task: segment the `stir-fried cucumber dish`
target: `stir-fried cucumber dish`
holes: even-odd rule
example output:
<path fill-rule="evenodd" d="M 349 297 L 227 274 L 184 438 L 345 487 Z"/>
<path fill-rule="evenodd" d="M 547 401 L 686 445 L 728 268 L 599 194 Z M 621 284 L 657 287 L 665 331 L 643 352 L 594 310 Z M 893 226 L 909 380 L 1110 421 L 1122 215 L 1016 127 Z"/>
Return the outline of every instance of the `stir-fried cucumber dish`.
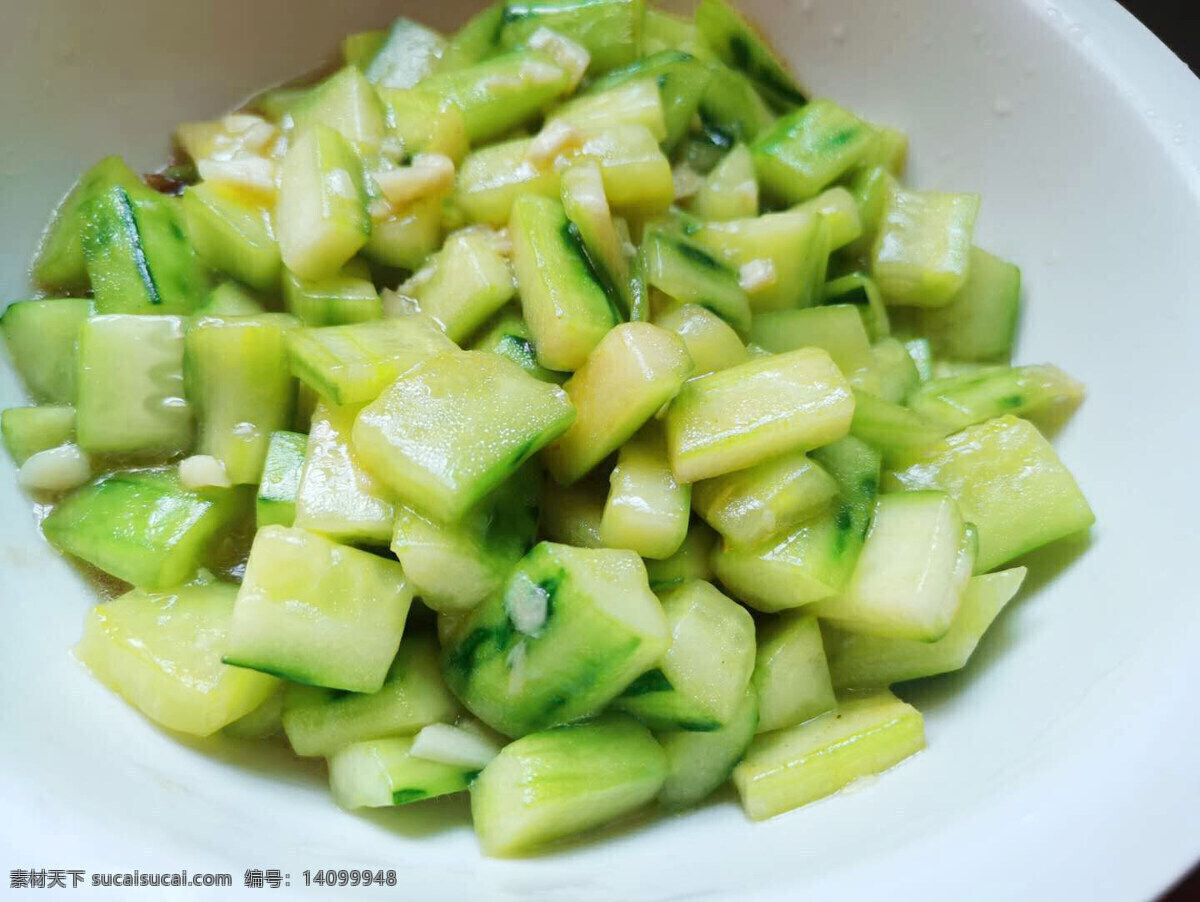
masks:
<path fill-rule="evenodd" d="M 1089 528 L 1094 514 L 1046 436 L 1082 400 L 1082 385 L 1055 366 L 1011 364 L 1022 290 L 1019 268 L 974 243 L 980 197 L 905 186 L 906 135 L 808 92 L 727 0 L 702 0 L 690 19 L 632 0 L 510 0 L 485 9 L 449 36 L 407 19 L 346 38 L 339 63 L 315 78 L 260 94 L 233 114 L 178 126 L 171 166 L 143 178 L 114 156 L 85 171 L 53 215 L 32 268 L 33 294 L 6 307 L 0 329 L 32 404 L 3 411 L 3 441 L 40 513 L 46 539 L 104 587 L 75 653 L 98 680 L 155 723 L 182 734 L 286 742 L 297 756 L 325 759 L 334 800 L 345 809 L 406 805 L 464 792 L 485 854 L 522 855 L 648 807 L 694 807 L 730 781 L 750 819 L 772 818 L 893 766 L 925 747 L 923 716 L 890 687 L 960 669 L 1025 579 L 1024 554 Z"/>

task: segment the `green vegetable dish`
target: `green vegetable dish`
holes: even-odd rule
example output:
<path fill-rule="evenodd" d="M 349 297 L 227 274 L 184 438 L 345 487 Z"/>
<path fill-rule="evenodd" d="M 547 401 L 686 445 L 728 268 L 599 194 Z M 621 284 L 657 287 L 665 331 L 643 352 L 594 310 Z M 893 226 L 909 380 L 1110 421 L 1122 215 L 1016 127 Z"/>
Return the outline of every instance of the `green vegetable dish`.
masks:
<path fill-rule="evenodd" d="M 348 36 L 334 74 L 263 93 L 234 114 L 178 126 L 171 168 L 144 179 L 111 156 L 84 173 L 51 218 L 32 269 L 34 293 L 7 306 L 0 327 L 31 404 L 2 412 L 2 437 L 51 543 L 97 578 L 104 599 L 88 613 L 77 655 L 100 681 L 157 724 L 182 734 L 289 743 L 296 756 L 325 758 L 334 800 L 345 809 L 406 805 L 464 792 L 485 854 L 522 855 L 650 806 L 686 809 L 732 782 L 750 819 L 774 817 L 897 764 L 926 745 L 922 715 L 890 687 L 960 669 L 1024 581 L 1026 553 L 1089 528 L 1094 513 L 1045 435 L 1081 402 L 1082 385 L 1054 366 L 1011 364 L 1021 297 L 1021 271 L 973 242 L 981 198 L 904 186 L 905 134 L 808 93 L 728 0 L 703 0 L 688 19 L 630 0 L 510 0 L 483 11 L 450 36 L 403 18 L 387 29 Z"/>

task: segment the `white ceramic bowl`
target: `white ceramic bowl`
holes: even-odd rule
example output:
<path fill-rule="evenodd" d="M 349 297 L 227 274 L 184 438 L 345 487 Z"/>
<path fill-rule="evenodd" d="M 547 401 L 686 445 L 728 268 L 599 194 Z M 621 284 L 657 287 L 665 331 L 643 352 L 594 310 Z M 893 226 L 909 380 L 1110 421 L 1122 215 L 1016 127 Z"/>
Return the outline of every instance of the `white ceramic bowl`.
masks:
<path fill-rule="evenodd" d="M 1197 341 L 1200 327 L 1200 85 L 1176 58 L 1109 0 L 746 0 L 809 85 L 912 135 L 912 177 L 917 185 L 983 192 L 979 243 L 1022 264 L 1028 289 L 1019 358 L 1054 361 L 1088 382 L 1090 399 L 1057 443 L 1099 514 L 1093 539 L 1038 555 L 1028 587 L 990 634 L 967 672 L 910 693 L 926 715 L 929 749 L 867 787 L 753 826 L 727 798 L 688 815 L 654 821 L 541 858 L 517 862 L 482 860 L 457 801 L 358 818 L 333 807 L 320 771 L 236 747 L 186 745 L 158 730 L 90 679 L 68 654 L 90 600 L 82 583 L 42 542 L 6 461 L 0 464 L 0 675 L 0 867 L 231 872 L 238 887 L 246 868 L 280 868 L 300 895 L 305 868 L 396 868 L 403 899 L 655 899 L 691 897 L 889 899 L 1145 898 L 1167 886 L 1200 851 L 1200 724 L 1193 690 L 1200 676 L 1200 611 L 1191 572 L 1197 550 Z M 174 122 L 214 116 L 256 87 L 304 70 L 335 48 L 341 35 L 430 5 L 380 0 L 347 4 L 220 0 L 152 6 L 135 0 L 5 2 L 0 152 L 0 296 L 20 297 L 39 226 L 77 172 L 105 153 L 120 153 L 145 169 L 159 162 Z M 446 27 L 475 3 L 446 2 L 432 13 Z M 0 377 L 0 405 L 21 403 L 14 377 Z"/>

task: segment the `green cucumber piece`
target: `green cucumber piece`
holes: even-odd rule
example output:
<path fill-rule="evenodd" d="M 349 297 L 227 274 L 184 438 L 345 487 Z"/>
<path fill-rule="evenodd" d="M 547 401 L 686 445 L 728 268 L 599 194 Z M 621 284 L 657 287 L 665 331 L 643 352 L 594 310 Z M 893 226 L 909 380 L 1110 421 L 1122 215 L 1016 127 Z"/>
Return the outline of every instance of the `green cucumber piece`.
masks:
<path fill-rule="evenodd" d="M 9 408 L 0 413 L 0 429 L 6 449 L 18 467 L 35 454 L 71 441 L 75 433 L 75 409 L 70 406 L 34 406 Z"/>
<path fill-rule="evenodd" d="M 579 158 L 593 160 L 600 166 L 606 195 L 613 209 L 646 218 L 665 212 L 674 200 L 674 186 L 670 162 L 662 152 L 654 135 L 642 125 L 618 125 L 583 134 L 577 154 Z"/>
<path fill-rule="evenodd" d="M 197 422 L 196 453 L 210 455 L 223 462 L 228 479 L 234 484 L 258 484 L 261 478 L 271 433 L 291 423 L 295 394 L 295 384 L 288 369 L 284 340 L 286 333 L 297 325 L 293 318 L 284 314 L 262 314 L 256 317 L 201 317 L 188 327 L 185 343 L 185 379 Z"/>
<path fill-rule="evenodd" d="M 701 0 L 695 14 L 695 22 L 704 40 L 724 63 L 746 75 L 753 83 L 758 91 L 776 108 L 784 110 L 807 103 L 807 97 L 786 67 L 761 36 L 733 6 L 723 0 Z"/>
<path fill-rule="evenodd" d="M 436 70 L 446 46 L 446 40 L 434 30 L 407 18 L 399 17 L 393 23 L 380 47 L 364 70 L 366 78 L 369 82 L 385 88 L 411 88 Z"/>
<path fill-rule="evenodd" d="M 135 589 L 115 600 L 94 607 L 88 615 L 76 655 L 100 681 L 156 723 L 173 731 L 206 737 L 252 711 L 278 690 L 278 681 L 270 676 L 222 664 L 221 653 L 228 631 L 237 587 L 217 582 L 185 586 L 158 595 Z"/>
<path fill-rule="evenodd" d="M 573 0 L 565 3 L 552 0 L 509 0 L 504 5 L 500 34 L 500 45 L 507 47 L 521 46 L 541 27 L 549 28 L 582 45 L 588 52 L 591 59 L 589 70 L 596 75 L 632 63 L 641 56 L 644 0 Z"/>
<path fill-rule="evenodd" d="M 281 719 L 284 690 L 286 684 L 280 684 L 275 691 L 254 709 L 222 728 L 223 734 L 236 739 L 247 740 L 265 740 L 278 736 L 282 731 Z"/>
<path fill-rule="evenodd" d="M 667 758 L 667 777 L 658 795 L 659 802 L 669 810 L 679 810 L 694 806 L 706 798 L 728 780 L 733 769 L 753 740 L 759 712 L 757 697 L 752 687 L 748 686 L 738 707 L 725 725 L 716 730 L 705 732 L 677 730 L 655 735 Z"/>
<path fill-rule="evenodd" d="M 384 546 L 390 541 L 395 513 L 392 502 L 378 482 L 363 467 L 350 442 L 353 423 L 360 408 L 352 406 L 335 406 L 321 400 L 314 409 L 295 501 L 294 525 L 342 542 Z"/>
<path fill-rule="evenodd" d="M 752 546 L 733 546 L 723 542 L 712 555 L 711 563 L 716 576 L 735 597 L 754 608 L 770 613 L 797 607 L 837 595 L 851 577 L 870 523 L 880 476 L 880 454 L 865 443 L 851 436 L 813 452 L 812 456 L 839 484 L 840 496 L 829 509 L 801 523 L 789 531 Z"/>
<path fill-rule="evenodd" d="M 292 526 L 295 520 L 296 502 L 308 441 L 307 434 L 285 431 L 275 431 L 270 435 L 256 501 L 256 527 L 261 528 L 269 525 Z"/>
<path fill-rule="evenodd" d="M 278 290 L 282 268 L 279 245 L 274 233 L 270 212 L 265 208 L 247 202 L 241 194 L 211 181 L 188 187 L 182 195 L 181 206 L 188 235 L 199 257 L 214 270 L 224 273 L 257 290 L 271 292 Z"/>
<path fill-rule="evenodd" d="M 582 245 L 592 271 L 608 296 L 617 298 L 622 312 L 627 315 L 633 310 L 635 303 L 630 262 L 625 249 L 625 243 L 615 225 L 604 189 L 602 172 L 596 162 L 584 161 L 567 168 L 561 175 L 561 192 L 564 211 Z"/>
<path fill-rule="evenodd" d="M 196 310 L 194 316 L 253 316 L 267 312 L 264 305 L 256 296 L 235 282 L 227 281 L 219 284 L 214 288 L 203 305 Z"/>
<path fill-rule="evenodd" d="M 487 233 L 468 229 L 449 236 L 433 263 L 432 275 L 413 290 L 422 312 L 431 317 L 453 341 L 460 342 L 469 337 L 514 296 L 516 290 L 512 269 L 507 259 L 496 250 L 494 237 Z"/>
<path fill-rule="evenodd" d="M 692 202 L 691 208 L 697 216 L 710 221 L 725 221 L 756 217 L 758 213 L 759 195 L 753 159 L 747 147 L 742 144 L 735 145 L 708 175 Z"/>
<path fill-rule="evenodd" d="M 186 320 L 177 316 L 148 316 L 132 314 L 110 314 L 89 318 L 80 329 L 78 343 L 77 433 L 80 446 L 90 452 L 107 453 L 168 454 L 186 450 L 192 442 L 192 410 L 185 398 L 183 373 Z"/>
<path fill-rule="evenodd" d="M 860 237 L 845 247 L 842 252 L 848 257 L 856 259 L 869 257 L 880 226 L 888 199 L 897 184 L 896 178 L 886 169 L 880 166 L 864 167 L 856 171 L 849 180 L 848 188 L 856 204 L 862 229 Z"/>
<path fill-rule="evenodd" d="M 856 390 L 854 415 L 850 433 L 880 449 L 886 464 L 891 465 L 903 462 L 938 444 L 952 430 L 943 425 L 901 405 L 887 401 L 871 393 Z"/>
<path fill-rule="evenodd" d="M 691 579 L 711 580 L 713 575 L 709 560 L 719 536 L 700 519 L 693 518 L 683 543 L 675 554 L 663 560 L 645 560 L 650 587 L 654 592 L 662 592 Z"/>
<path fill-rule="evenodd" d="M 773 353 L 783 353 L 800 348 L 812 347 L 824 349 L 851 384 L 860 384 L 862 379 L 873 376 L 873 359 L 869 338 L 857 307 L 846 304 L 794 310 L 783 310 L 761 313 L 755 316 L 750 332 L 750 340 Z"/>
<path fill-rule="evenodd" d="M 397 806 L 467 790 L 476 773 L 476 769 L 426 760 L 412 755 L 413 737 L 395 737 L 371 740 L 350 745 L 336 751 L 329 758 L 330 785 L 334 801 L 344 809 Z"/>
<path fill-rule="evenodd" d="M 433 196 L 418 199 L 399 210 L 392 210 L 383 218 L 372 222 L 370 237 L 361 252 L 364 257 L 382 266 L 413 271 L 418 270 L 441 243 L 443 220 L 443 198 Z M 369 186 L 375 186 L 374 179 L 368 179 Z"/>
<path fill-rule="evenodd" d="M 499 48 L 499 36 L 503 21 L 505 3 L 501 0 L 488 6 L 468 19 L 449 39 L 437 67 L 437 71 L 451 71 L 472 65 L 496 53 Z"/>
<path fill-rule="evenodd" d="M 816 100 L 785 115 L 768 130 L 755 139 L 751 148 L 761 186 L 769 194 L 789 204 L 796 204 L 814 197 L 857 165 L 872 146 L 875 137 L 871 127 L 847 111 L 828 100 Z"/>
<path fill-rule="evenodd" d="M 856 307 L 861 317 L 870 340 L 877 341 L 889 335 L 891 329 L 887 308 L 877 287 L 869 275 L 861 272 L 854 272 L 826 282 L 821 293 L 821 303 L 836 305 L 850 304 Z"/>
<path fill-rule="evenodd" d="M 894 404 L 903 404 L 920 384 L 920 374 L 912 357 L 903 343 L 894 337 L 888 336 L 876 342 L 871 349 L 874 360 L 874 368 L 878 381 L 879 397 Z"/>
<path fill-rule="evenodd" d="M 74 403 L 76 395 L 77 365 L 76 345 L 81 327 L 93 311 L 92 302 L 82 297 L 18 301 L 10 304 L 0 318 L 0 326 L 11 358 L 29 393 L 35 401 L 54 403 Z"/>
<path fill-rule="evenodd" d="M 664 592 L 660 597 L 671 640 L 656 669 L 647 672 L 631 683 L 612 705 L 635 716 L 653 730 L 684 730 L 710 733 L 729 724 L 743 701 L 755 665 L 755 624 L 748 611 L 705 581 L 690 581 Z"/>
<path fill-rule="evenodd" d="M 886 770 L 925 747 L 923 718 L 917 710 L 886 691 L 842 699 L 837 709 L 801 724 L 757 737 L 732 775 L 747 815 L 755 820 L 767 819 L 833 793 L 860 778 Z"/>
<path fill-rule="evenodd" d="M 875 139 L 873 149 L 865 156 L 862 166 L 871 168 L 879 167 L 897 177 L 902 174 L 906 166 L 909 140 L 906 134 L 892 127 L 884 125 L 874 125 Z"/>
<path fill-rule="evenodd" d="M 969 271 L 972 235 L 980 203 L 979 195 L 913 191 L 896 187 L 889 194 L 871 256 L 871 273 L 886 301 L 891 304 L 924 307 L 940 307 L 949 304 L 965 285 Z"/>
<path fill-rule="evenodd" d="M 738 143 L 750 143 L 769 128 L 775 120 L 775 116 L 749 79 L 740 72 L 715 59 L 707 61 L 710 77 L 698 109 L 702 132 L 708 142 L 720 149 L 729 149 Z"/>
<path fill-rule="evenodd" d="M 648 231 L 643 248 L 647 263 L 646 276 L 648 283 L 681 304 L 695 304 L 713 312 L 740 332 L 746 332 L 750 323 L 750 304 L 746 292 L 739 284 L 737 271 L 698 243 L 659 226 Z"/>
<path fill-rule="evenodd" d="M 394 135 L 399 138 L 408 157 L 423 153 L 437 153 L 449 157 L 458 165 L 468 152 L 468 144 L 462 112 L 454 102 L 418 89 L 381 88 L 377 91 L 386 108 L 388 124 Z"/>
<path fill-rule="evenodd" d="M 699 305 L 685 304 L 671 309 L 656 318 L 656 325 L 679 336 L 682 340 L 694 365 L 692 376 L 701 376 L 737 365 L 747 360 L 746 348 L 741 339 L 730 325 L 715 314 Z"/>
<path fill-rule="evenodd" d="M 175 469 L 118 471 L 99 477 L 66 497 L 43 522 L 43 532 L 52 545 L 127 583 L 148 590 L 168 589 L 183 584 L 198 568 L 215 540 L 233 527 L 247 511 L 248 496 L 239 489 L 215 489 L 197 493 L 183 488 Z"/>
<path fill-rule="evenodd" d="M 529 195 L 551 198 L 559 196 L 560 177 L 553 167 L 537 167 L 526 158 L 533 139 L 523 138 L 480 148 L 467 155 L 459 169 L 453 201 L 463 212 L 468 221 L 502 227 L 509 223 L 517 198 Z"/>
<path fill-rule="evenodd" d="M 667 50 L 681 51 L 707 59 L 713 55 L 701 37 L 699 31 L 692 18 L 661 10 L 648 6 L 645 11 L 643 27 L 645 51 L 648 56 Z"/>
<path fill-rule="evenodd" d="M 753 545 L 790 528 L 809 516 L 821 511 L 838 492 L 838 484 L 830 475 L 803 452 L 789 452 L 749 468 L 694 483 L 691 501 L 696 512 L 732 545 Z"/>
<path fill-rule="evenodd" d="M 256 533 L 234 609 L 223 661 L 230 664 L 274 674 L 292 681 L 353 692 L 377 692 L 382 687 L 398 649 L 413 595 L 397 562 L 333 542 L 300 529 L 269 525 Z"/>
<path fill-rule="evenodd" d="M 763 733 L 796 725 L 835 708 L 836 701 L 823 643 L 821 629 L 816 617 L 810 613 L 784 612 L 760 627 L 752 684 L 758 698 L 759 714 L 756 732 Z"/>
<path fill-rule="evenodd" d="M 971 247 L 967 279 L 957 294 L 943 307 L 918 309 L 916 324 L 920 332 L 928 338 L 935 354 L 958 360 L 973 361 L 1006 361 L 1011 357 L 1020 309 L 1021 275 L 1019 268 L 976 247 Z"/>
<path fill-rule="evenodd" d="M 711 78 L 711 73 L 707 66 L 690 54 L 675 50 L 663 50 L 608 73 L 590 83 L 585 93 L 597 93 L 607 91 L 632 81 L 648 79 L 655 83 L 660 95 L 666 133 L 661 145 L 668 152 L 674 149 L 687 131 Z"/>
<path fill-rule="evenodd" d="M 828 623 L 824 624 L 824 637 L 829 656 L 829 666 L 834 684 L 838 689 L 861 689 L 883 687 L 896 683 L 959 670 L 965 666 L 983 635 L 1005 606 L 1017 593 L 1027 573 L 1025 566 L 970 578 L 959 609 L 946 635 L 934 642 L 926 642 L 878 637 L 845 630 Z"/>
<path fill-rule="evenodd" d="M 440 521 L 454 522 L 507 479 L 531 456 L 568 429 L 576 413 L 564 389 L 536 380 L 506 359 L 484 352 L 450 352 L 420 362 L 399 377 L 359 414 L 353 429 L 353 444 L 364 465 L 404 502 Z"/>
<path fill-rule="evenodd" d="M 599 528 L 600 539 L 605 547 L 633 550 L 644 558 L 665 559 L 677 552 L 687 535 L 690 513 L 691 486 L 677 484 L 671 472 L 661 428 L 652 421 L 620 447 L 617 464 L 610 477 L 610 486 Z"/>
<path fill-rule="evenodd" d="M 955 431 L 1004 414 L 1033 418 L 1072 411 L 1083 399 L 1083 385 L 1053 365 L 1030 365 L 1010 368 L 1002 367 L 958 376 L 934 379 L 920 385 L 912 394 L 908 404 L 916 412 Z"/>
<path fill-rule="evenodd" d="M 611 453 L 615 451 L 677 394 L 692 371 L 692 363 L 681 338 L 649 323 L 624 323 L 609 331 L 563 387 L 577 414 L 569 428 L 543 452 L 542 458 L 550 472 L 561 485 L 569 484 L 584 476 Z"/>
<path fill-rule="evenodd" d="M 1096 518 L 1079 488 L 1046 439 L 1029 422 L 1006 415 L 951 435 L 888 476 L 889 487 L 907 490 L 937 489 L 946 492 L 956 500 L 964 518 L 978 529 L 979 548 L 974 571 L 982 574 L 1041 546 L 1088 528 Z"/>
<path fill-rule="evenodd" d="M 827 219 L 830 229 L 830 249 L 836 251 L 858 240 L 863 235 L 863 227 L 854 196 L 844 187 L 837 186 L 827 189 L 817 196 L 796 206 L 794 210 L 819 214 Z"/>
<path fill-rule="evenodd" d="M 604 548 L 605 544 L 599 532 L 607 497 L 607 485 L 594 476 L 579 481 L 569 486 L 561 486 L 551 479 L 547 479 L 544 486 L 541 508 L 540 535 L 550 541 L 581 548 Z"/>
<path fill-rule="evenodd" d="M 358 153 L 369 154 L 378 152 L 386 132 L 385 109 L 379 97 L 367 77 L 356 66 L 347 66 L 310 89 L 290 110 L 297 135 L 314 126 L 323 126 L 338 132 Z M 397 85 L 404 88 L 412 85 Z"/>
<path fill-rule="evenodd" d="M 328 756 L 349 745 L 378 738 L 414 734 L 428 724 L 453 721 L 461 709 L 442 681 L 439 671 L 437 645 L 432 636 L 418 633 L 404 635 L 381 688 L 371 693 L 351 692 L 300 684 L 289 685 L 285 691 L 282 725 L 293 750 L 297 755 L 311 757 Z"/>
<path fill-rule="evenodd" d="M 290 122 L 290 111 L 297 103 L 301 101 L 311 88 L 307 87 L 281 87 L 265 91 L 253 97 L 246 105 L 246 109 L 251 112 L 258 113 L 273 123 L 283 126 Z"/>
<path fill-rule="evenodd" d="M 342 41 L 342 59 L 348 65 L 356 66 L 359 70 L 365 70 L 387 39 L 389 33 L 385 30 L 369 30 L 349 34 Z"/>
<path fill-rule="evenodd" d="M 474 715 L 506 735 L 517 736 L 596 714 L 661 657 L 668 644 L 668 633 L 661 605 L 649 589 L 644 565 L 632 551 L 581 549 L 545 542 L 536 546 L 517 566 L 503 588 L 471 612 L 451 643 L 443 649 L 442 666 L 448 686 Z"/>
<path fill-rule="evenodd" d="M 599 92 L 589 92 L 563 104 L 554 110 L 549 122 L 561 122 L 579 131 L 594 131 L 618 125 L 638 125 L 644 127 L 660 142 L 664 142 L 667 135 L 663 104 L 658 87 L 653 79 L 645 78 L 625 82 Z"/>
<path fill-rule="evenodd" d="M 662 749 L 647 730 L 631 718 L 611 716 L 586 724 L 568 726 L 528 735 L 506 746 L 471 784 L 472 819 L 484 853 L 494 856 L 513 855 L 564 837 L 580 833 L 631 812 L 652 801 L 663 785 L 668 767 Z"/>
<path fill-rule="evenodd" d="M 501 312 L 473 343 L 470 349 L 495 353 L 508 359 L 539 380 L 559 384 L 566 379 L 566 374 L 554 372 L 539 365 L 531 331 L 518 310 L 509 309 Z"/>
<path fill-rule="evenodd" d="M 810 348 L 755 360 L 687 382 L 669 409 L 666 419 L 668 445 L 675 477 L 683 482 L 692 482 L 751 467 L 786 451 L 809 449 L 832 443 L 847 433 L 853 413 L 853 398 L 849 387 L 827 352 Z"/>

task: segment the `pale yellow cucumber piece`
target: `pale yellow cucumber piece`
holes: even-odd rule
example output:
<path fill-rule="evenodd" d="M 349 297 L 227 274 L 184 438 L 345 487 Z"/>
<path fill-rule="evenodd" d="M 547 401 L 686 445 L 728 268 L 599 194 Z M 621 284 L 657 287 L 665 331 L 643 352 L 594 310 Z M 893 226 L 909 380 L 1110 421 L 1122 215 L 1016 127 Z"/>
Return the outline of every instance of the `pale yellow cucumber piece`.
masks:
<path fill-rule="evenodd" d="M 701 376 L 745 362 L 748 358 L 746 347 L 737 333 L 729 324 L 708 309 L 695 304 L 685 304 L 671 309 L 656 318 L 655 325 L 679 335 L 694 363 L 693 377 Z"/>
<path fill-rule="evenodd" d="M 807 613 L 785 612 L 759 627 L 755 667 L 752 682 L 759 699 L 759 716 L 757 732 L 761 733 L 792 726 L 834 709 L 836 701 L 817 617 Z"/>
<path fill-rule="evenodd" d="M 652 78 L 628 82 L 608 90 L 575 98 L 554 110 L 551 122 L 561 122 L 579 131 L 593 131 L 620 125 L 637 125 L 645 128 L 659 141 L 665 140 L 667 133 L 660 90 Z"/>
<path fill-rule="evenodd" d="M 661 426 L 651 421 L 620 448 L 617 464 L 610 477 L 610 487 L 599 527 L 600 538 L 606 547 L 630 549 L 645 558 L 660 559 L 669 557 L 677 551 L 686 537 L 690 516 L 691 486 L 678 484 L 671 471 Z"/>
<path fill-rule="evenodd" d="M 950 303 L 966 282 L 969 271 L 973 231 L 980 204 L 979 195 L 913 191 L 895 187 L 888 198 L 871 255 L 871 273 L 886 301 L 898 305 L 938 307 Z"/>
<path fill-rule="evenodd" d="M 541 534 L 550 541 L 582 548 L 605 548 L 600 529 L 607 498 L 608 485 L 597 476 L 583 479 L 569 486 L 561 486 L 551 478 L 546 479 L 542 497 L 540 525 Z"/>
<path fill-rule="evenodd" d="M 329 757 L 330 786 L 335 802 L 344 809 L 397 806 L 467 790 L 475 769 L 421 759 L 411 754 L 414 738 L 407 736 L 376 739 L 353 744 L 337 751 Z"/>
<path fill-rule="evenodd" d="M 716 730 L 705 732 L 674 730 L 657 734 L 656 738 L 666 754 L 668 767 L 667 777 L 658 797 L 661 804 L 668 809 L 677 810 L 695 805 L 710 795 L 729 779 L 732 769 L 741 758 L 753 739 L 758 718 L 758 702 L 754 688 L 748 686 L 738 707 L 726 725 Z"/>
<path fill-rule="evenodd" d="M 825 217 L 830 227 L 830 250 L 837 250 L 858 240 L 863 235 L 863 227 L 855 198 L 846 188 L 839 186 L 828 189 L 817 196 L 794 207 L 794 211 L 815 213 Z"/>
<path fill-rule="evenodd" d="M 757 216 L 759 200 L 758 186 L 752 157 L 747 147 L 740 144 L 732 149 L 708 175 L 692 202 L 692 211 L 701 218 L 711 221 L 727 221 Z"/>
<path fill-rule="evenodd" d="M 440 325 L 450 339 L 458 343 L 469 337 L 514 296 L 516 289 L 512 269 L 507 259 L 497 252 L 494 237 L 485 231 L 463 230 L 448 237 L 436 259 L 432 276 L 413 290 L 422 312 Z"/>
<path fill-rule="evenodd" d="M 693 518 L 686 536 L 678 551 L 669 558 L 658 560 L 650 559 L 645 561 L 651 589 L 658 593 L 692 579 L 710 580 L 714 574 L 709 559 L 719 539 L 716 533 L 701 520 Z"/>

